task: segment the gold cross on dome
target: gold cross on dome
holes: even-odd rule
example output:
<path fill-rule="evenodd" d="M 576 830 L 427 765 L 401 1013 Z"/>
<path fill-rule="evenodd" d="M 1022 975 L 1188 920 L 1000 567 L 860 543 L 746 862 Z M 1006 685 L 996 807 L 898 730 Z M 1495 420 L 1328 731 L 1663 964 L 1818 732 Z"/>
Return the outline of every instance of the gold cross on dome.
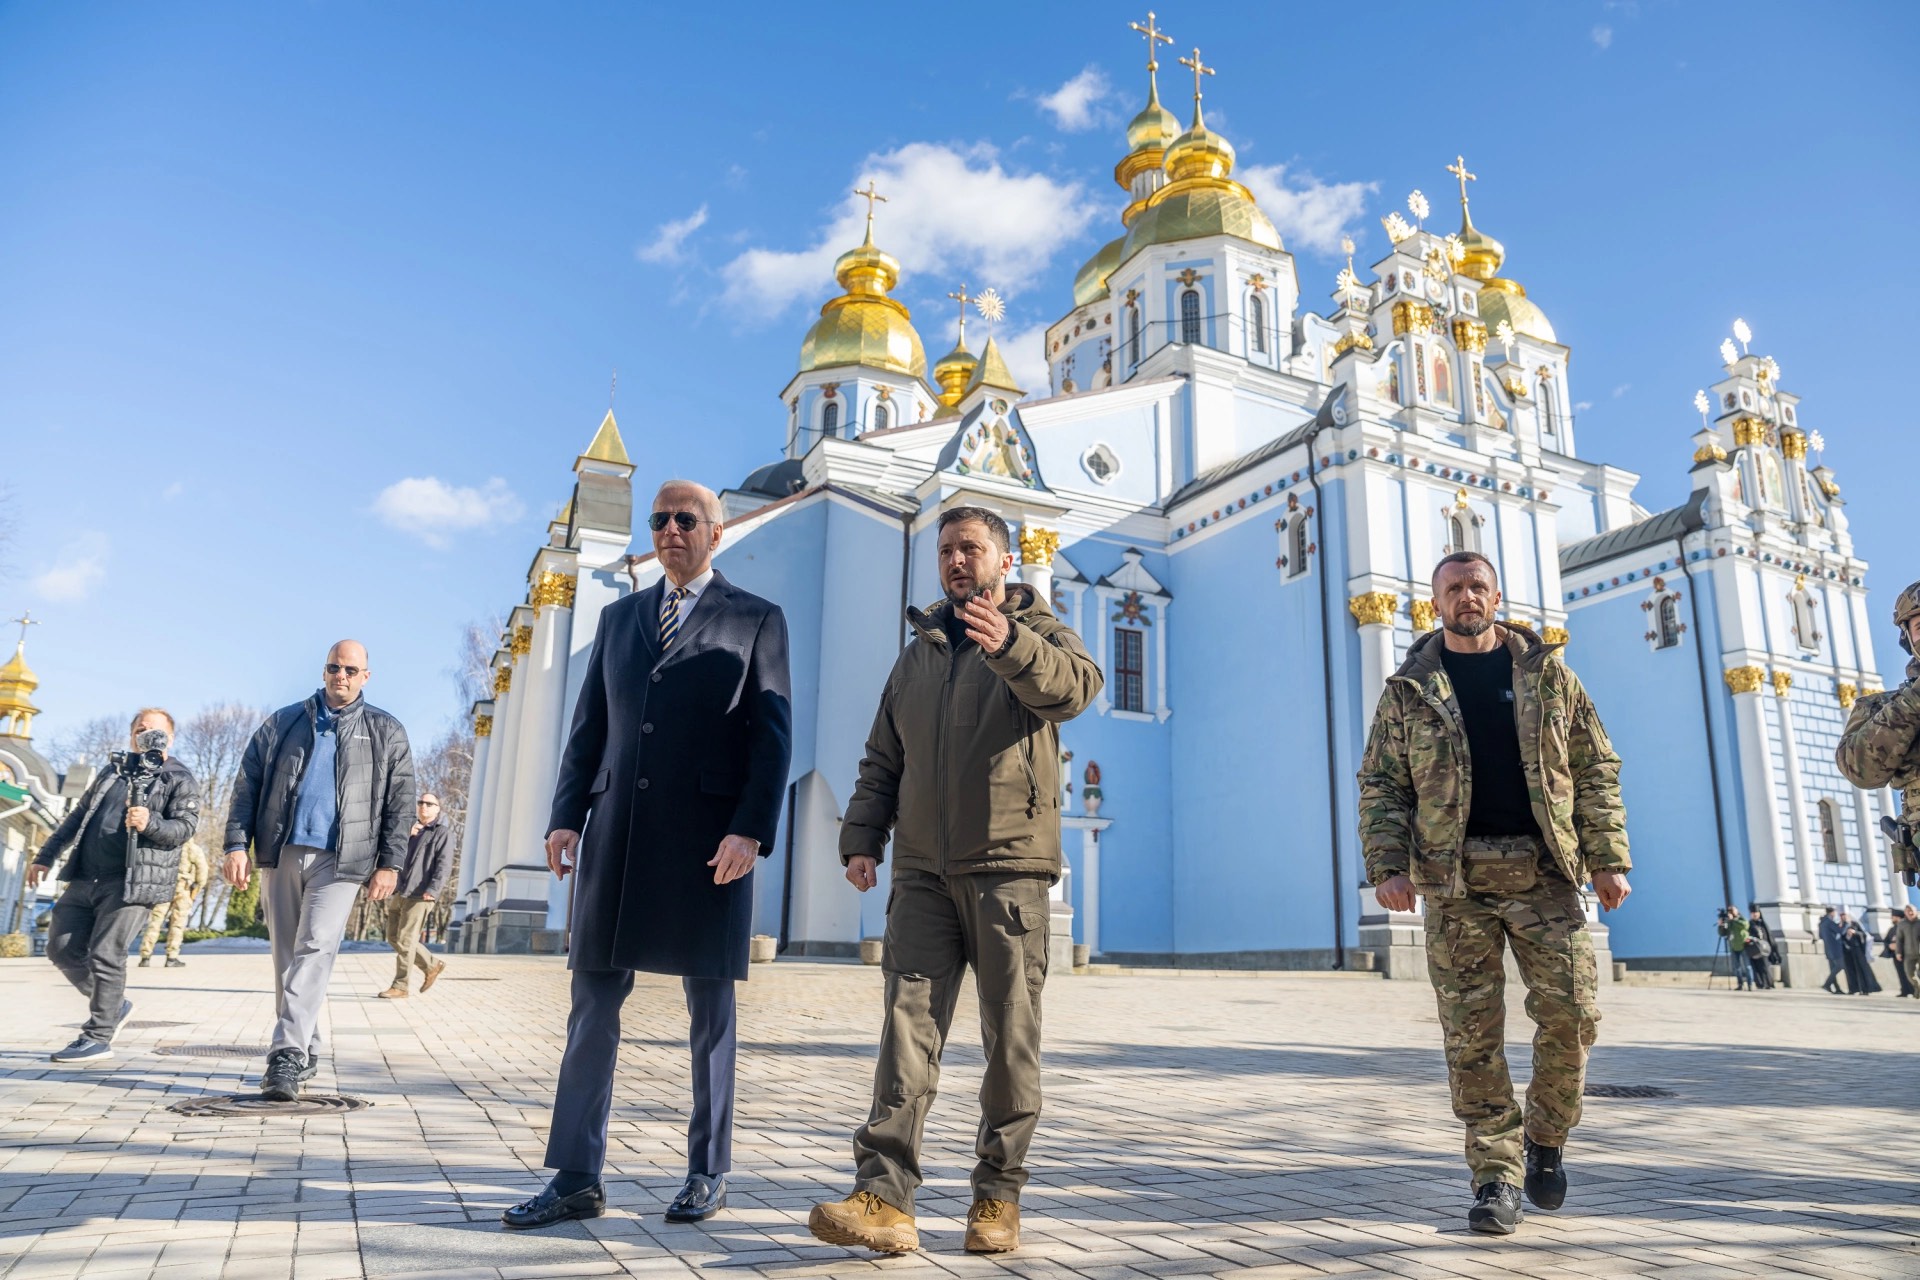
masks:
<path fill-rule="evenodd" d="M 12 624 L 18 625 L 21 629 L 20 642 L 23 646 L 26 636 L 27 628 L 33 625 L 40 625 L 39 621 L 31 619 L 30 611 L 25 611 L 20 617 L 9 620 Z"/>
<path fill-rule="evenodd" d="M 963 282 L 957 292 L 949 292 L 947 296 L 957 302 L 959 309 L 959 332 L 960 344 L 964 344 L 964 335 L 967 307 L 976 299 L 967 293 L 967 285 Z"/>
<path fill-rule="evenodd" d="M 1477 176 L 1466 169 L 1463 156 L 1456 155 L 1456 163 L 1448 166 L 1446 171 L 1455 176 L 1459 180 L 1461 200 L 1464 207 L 1468 202 L 1467 182 L 1477 180 Z"/>
<path fill-rule="evenodd" d="M 1147 66 L 1150 76 L 1158 70 L 1156 43 L 1172 44 L 1172 38 L 1156 28 L 1156 14 L 1152 11 L 1148 11 L 1146 25 L 1136 22 L 1130 23 L 1131 29 L 1142 34 L 1147 43 L 1149 58 Z"/>
<path fill-rule="evenodd" d="M 1197 112 L 1202 98 L 1201 84 L 1203 75 L 1213 75 L 1217 73 L 1215 68 L 1205 66 L 1201 60 L 1199 48 L 1194 47 L 1191 59 L 1184 57 L 1179 59 L 1180 64 L 1193 70 L 1195 81 L 1194 98 Z"/>
<path fill-rule="evenodd" d="M 866 190 L 856 189 L 853 194 L 865 198 L 868 203 L 866 222 L 867 239 L 871 242 L 874 216 L 875 201 L 882 203 L 888 202 L 888 198 L 878 194 L 875 182 L 870 177 Z"/>

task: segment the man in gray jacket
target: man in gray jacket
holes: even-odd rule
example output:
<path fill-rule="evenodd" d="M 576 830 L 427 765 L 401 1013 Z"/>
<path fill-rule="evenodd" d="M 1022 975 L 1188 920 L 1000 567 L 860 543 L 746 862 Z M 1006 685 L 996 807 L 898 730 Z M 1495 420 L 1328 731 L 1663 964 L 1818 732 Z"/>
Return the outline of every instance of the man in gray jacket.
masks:
<path fill-rule="evenodd" d="M 222 875 L 242 889 L 256 864 L 263 873 L 261 901 L 268 928 L 276 982 L 276 1019 L 260 1094 L 269 1100 L 292 1101 L 317 1071 L 320 1017 L 328 982 L 353 904 L 363 884 L 372 902 L 391 896 L 406 855 L 414 798 L 414 769 L 407 736 L 396 718 L 363 702 L 360 694 L 370 675 L 366 651 L 358 641 L 342 640 L 328 652 L 321 689 L 308 699 L 273 712 L 249 742 L 236 783 L 227 826 Z"/>

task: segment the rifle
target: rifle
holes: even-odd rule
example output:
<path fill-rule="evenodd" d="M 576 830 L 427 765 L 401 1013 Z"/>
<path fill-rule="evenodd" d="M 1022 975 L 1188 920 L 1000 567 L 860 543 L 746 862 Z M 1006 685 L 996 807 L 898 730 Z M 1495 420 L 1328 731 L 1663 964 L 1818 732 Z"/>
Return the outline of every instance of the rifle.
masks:
<path fill-rule="evenodd" d="M 1880 823 L 1881 829 L 1890 842 L 1894 858 L 1894 864 L 1905 884 L 1910 887 L 1920 885 L 1920 852 L 1915 843 L 1915 829 L 1912 823 L 1899 818 L 1883 816 Z"/>

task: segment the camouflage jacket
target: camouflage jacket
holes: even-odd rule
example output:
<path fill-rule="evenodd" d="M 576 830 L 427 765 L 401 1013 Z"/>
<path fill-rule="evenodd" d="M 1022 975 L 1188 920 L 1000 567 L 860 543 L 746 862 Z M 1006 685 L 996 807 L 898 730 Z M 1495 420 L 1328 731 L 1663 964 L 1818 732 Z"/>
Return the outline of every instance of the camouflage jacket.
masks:
<path fill-rule="evenodd" d="M 1839 770 L 1858 787 L 1873 789 L 1891 786 L 1902 791 L 1903 814 L 1912 820 L 1920 810 L 1920 746 L 1920 656 L 1909 662 L 1906 681 L 1899 688 L 1858 698 L 1843 731 L 1836 754 Z"/>
<path fill-rule="evenodd" d="M 1441 659 L 1443 634 L 1436 631 L 1416 639 L 1401 667 L 1385 682 L 1359 772 L 1360 833 L 1369 881 L 1376 885 L 1396 874 L 1407 874 L 1419 893 L 1459 896 L 1466 892 L 1462 854 L 1471 796 L 1470 753 L 1459 705 Z M 1583 686 L 1557 652 L 1524 626 L 1502 623 L 1514 660 L 1515 715 L 1532 808 L 1551 856 L 1572 884 L 1584 884 L 1593 871 L 1628 871 L 1631 866 L 1619 780 L 1620 761 Z"/>

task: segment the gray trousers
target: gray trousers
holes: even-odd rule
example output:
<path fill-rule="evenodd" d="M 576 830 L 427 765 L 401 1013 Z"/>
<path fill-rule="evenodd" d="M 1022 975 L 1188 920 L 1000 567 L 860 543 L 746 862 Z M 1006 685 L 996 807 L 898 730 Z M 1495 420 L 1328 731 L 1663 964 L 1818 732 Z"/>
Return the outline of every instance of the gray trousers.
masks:
<path fill-rule="evenodd" d="M 144 927 L 151 907 L 124 902 L 124 879 L 93 880 L 71 879 L 52 909 L 47 950 L 48 958 L 90 1003 L 90 1016 L 81 1029 L 83 1038 L 110 1043 L 118 1026 L 125 988 L 129 949 Z"/>
<path fill-rule="evenodd" d="M 276 1020 L 268 1054 L 291 1047 L 312 1058 L 320 1053 L 319 1021 L 334 964 L 350 913 L 363 883 L 336 878 L 336 855 L 329 851 L 289 844 L 281 850 L 277 867 L 260 869 L 263 880 L 261 896 L 270 939 L 276 987 Z"/>
<path fill-rule="evenodd" d="M 856 1191 L 866 1191 L 910 1214 L 922 1175 L 920 1153 L 925 1121 L 937 1092 L 941 1058 L 967 967 L 974 969 L 986 1063 L 980 1094 L 981 1116 L 972 1181 L 975 1198 L 1017 1202 L 1028 1177 L 1024 1161 L 1041 1110 L 1041 1006 L 1048 961 L 1049 881 L 1044 875 L 956 874 L 947 877 L 896 867 L 888 908 L 883 958 L 886 1007 L 869 1120 L 855 1133 Z"/>

